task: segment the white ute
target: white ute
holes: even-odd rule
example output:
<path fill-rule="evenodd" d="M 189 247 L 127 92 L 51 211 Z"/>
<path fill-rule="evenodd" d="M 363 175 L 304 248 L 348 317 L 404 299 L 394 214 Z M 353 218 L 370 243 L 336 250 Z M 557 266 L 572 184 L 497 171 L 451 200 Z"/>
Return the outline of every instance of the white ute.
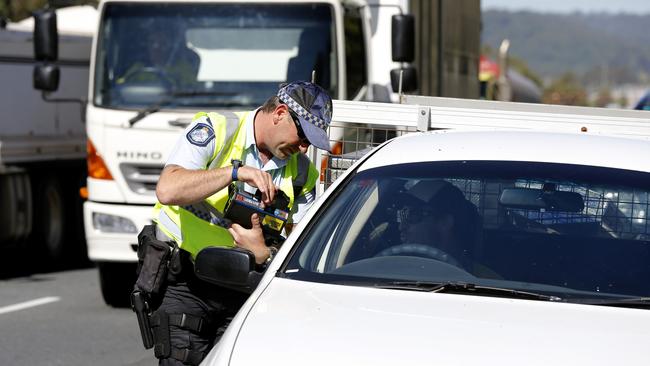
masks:
<path fill-rule="evenodd" d="M 221 284 L 257 287 L 214 349 L 203 362 L 202 366 L 233 365 L 518 365 L 646 365 L 650 355 L 646 344 L 650 338 L 650 224 L 648 219 L 650 183 L 650 147 L 647 115 L 625 111 L 596 111 L 591 109 L 435 100 L 441 106 L 412 106 L 414 111 L 426 110 L 430 126 L 464 124 L 467 131 L 442 130 L 398 137 L 368 153 L 331 186 L 290 236 L 259 283 L 245 279 L 248 268 L 240 268 L 240 277 L 221 273 L 212 267 Z M 215 257 L 238 254 L 207 250 L 197 258 L 197 271 L 204 271 Z M 393 109 L 407 111 L 409 107 L 368 103 L 364 117 L 384 108 L 383 117 Z M 336 103 L 333 116 L 340 121 L 353 105 Z M 480 119 L 487 119 L 486 124 L 471 126 Z M 418 116 L 409 116 L 410 123 L 417 124 Z M 454 103 L 477 108 L 455 108 Z"/>

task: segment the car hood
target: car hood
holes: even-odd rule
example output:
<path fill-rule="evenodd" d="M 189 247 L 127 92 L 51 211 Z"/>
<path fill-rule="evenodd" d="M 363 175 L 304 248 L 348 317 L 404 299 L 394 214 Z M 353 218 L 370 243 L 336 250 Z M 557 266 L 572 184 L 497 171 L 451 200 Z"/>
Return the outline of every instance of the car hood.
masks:
<path fill-rule="evenodd" d="M 567 365 L 646 364 L 650 356 L 647 346 L 650 335 L 650 311 L 644 310 L 476 296 L 367 288 L 306 282 L 275 277 L 248 313 L 235 343 L 229 365 L 374 365 L 450 365 L 487 364 L 510 365 L 563 364 Z"/>

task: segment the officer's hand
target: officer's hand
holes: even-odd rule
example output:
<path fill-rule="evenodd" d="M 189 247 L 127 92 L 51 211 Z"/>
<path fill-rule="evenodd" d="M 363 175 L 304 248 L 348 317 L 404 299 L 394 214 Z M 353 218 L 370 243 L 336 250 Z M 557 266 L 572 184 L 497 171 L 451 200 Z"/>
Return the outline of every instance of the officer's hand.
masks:
<path fill-rule="evenodd" d="M 238 169 L 238 180 L 242 181 L 257 188 L 262 193 L 262 202 L 266 205 L 270 205 L 273 201 L 277 189 L 274 184 L 270 174 L 261 170 L 247 166 L 243 166 Z"/>
<path fill-rule="evenodd" d="M 269 250 L 265 244 L 261 226 L 259 221 L 259 217 L 256 213 L 251 216 L 252 229 L 247 229 L 235 223 L 228 229 L 230 233 L 233 237 L 236 245 L 241 248 L 251 251 L 255 256 L 256 263 L 261 264 L 267 259 L 270 254 Z"/>

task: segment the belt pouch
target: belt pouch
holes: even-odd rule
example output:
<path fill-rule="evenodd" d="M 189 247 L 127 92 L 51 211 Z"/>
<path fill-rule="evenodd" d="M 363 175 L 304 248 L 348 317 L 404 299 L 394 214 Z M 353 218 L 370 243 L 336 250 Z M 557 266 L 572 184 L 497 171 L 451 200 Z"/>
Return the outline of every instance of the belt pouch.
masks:
<path fill-rule="evenodd" d="M 140 273 L 136 282 L 137 287 L 146 293 L 153 294 L 159 294 L 164 285 L 167 275 L 169 263 L 172 251 L 172 247 L 169 243 L 148 237 L 143 248 L 144 256 Z"/>

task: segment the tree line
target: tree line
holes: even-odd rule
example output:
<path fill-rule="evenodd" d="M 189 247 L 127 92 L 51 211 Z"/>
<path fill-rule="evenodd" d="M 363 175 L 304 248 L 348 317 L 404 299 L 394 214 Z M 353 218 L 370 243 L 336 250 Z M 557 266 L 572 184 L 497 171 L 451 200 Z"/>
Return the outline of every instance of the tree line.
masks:
<path fill-rule="evenodd" d="M 16 22 L 22 20 L 31 16 L 33 11 L 47 7 L 59 8 L 63 7 L 79 5 L 88 5 L 97 6 L 99 0 L 19 0 L 0 0 L 0 18 L 3 18 L 12 22 Z"/>

